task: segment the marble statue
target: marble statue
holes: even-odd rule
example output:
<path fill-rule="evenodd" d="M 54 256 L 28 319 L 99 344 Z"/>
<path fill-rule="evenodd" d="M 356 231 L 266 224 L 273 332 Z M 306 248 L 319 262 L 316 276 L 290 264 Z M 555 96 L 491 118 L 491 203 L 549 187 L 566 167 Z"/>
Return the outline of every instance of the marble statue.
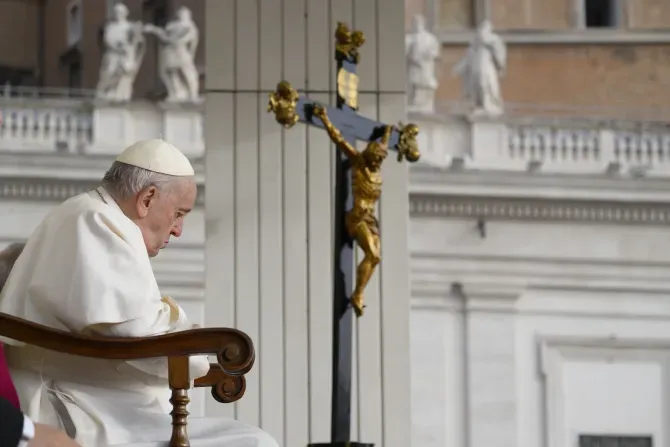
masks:
<path fill-rule="evenodd" d="M 199 39 L 199 31 L 192 18 L 190 9 L 186 7 L 180 7 L 177 12 L 176 18 L 168 23 L 164 29 L 153 25 L 145 25 L 144 31 L 155 35 L 159 40 L 161 47 L 159 55 L 159 74 L 167 90 L 166 102 L 181 103 L 193 103 L 200 102 L 199 91 L 199 74 L 195 64 L 195 57 Z"/>
<path fill-rule="evenodd" d="M 504 74 L 506 67 L 506 46 L 500 37 L 493 32 L 491 23 L 487 20 L 481 23 L 464 57 L 454 68 L 454 72 L 462 77 L 464 93 L 467 100 L 471 102 L 474 107 L 473 114 L 492 116 L 500 115 L 503 111 L 503 103 L 499 80 Z"/>
<path fill-rule="evenodd" d="M 413 28 L 411 33 L 406 36 L 406 56 L 408 75 L 408 111 L 431 114 L 435 112 L 435 92 L 438 86 L 435 70 L 435 61 L 440 58 L 440 44 L 436 37 L 426 29 L 424 16 L 416 15 L 413 19 Z"/>
<path fill-rule="evenodd" d="M 130 22 L 128 18 L 129 12 L 127 7 L 122 3 L 117 3 L 113 9 L 114 18 L 105 25 L 103 38 L 105 47 L 98 81 L 96 96 L 101 99 L 116 102 L 125 102 L 131 99 L 133 91 L 133 85 L 142 62 L 146 49 L 146 42 L 143 32 L 143 26 L 141 22 Z"/>

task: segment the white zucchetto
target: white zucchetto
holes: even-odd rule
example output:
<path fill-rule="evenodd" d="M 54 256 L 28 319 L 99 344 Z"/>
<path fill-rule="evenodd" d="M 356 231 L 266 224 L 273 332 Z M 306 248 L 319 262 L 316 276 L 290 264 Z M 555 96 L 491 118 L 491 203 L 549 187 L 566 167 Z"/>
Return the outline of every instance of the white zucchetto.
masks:
<path fill-rule="evenodd" d="M 125 149 L 116 159 L 116 161 L 141 168 L 158 173 L 173 176 L 192 176 L 195 174 L 192 166 L 187 157 L 174 146 L 161 139 L 152 139 L 137 142 Z"/>

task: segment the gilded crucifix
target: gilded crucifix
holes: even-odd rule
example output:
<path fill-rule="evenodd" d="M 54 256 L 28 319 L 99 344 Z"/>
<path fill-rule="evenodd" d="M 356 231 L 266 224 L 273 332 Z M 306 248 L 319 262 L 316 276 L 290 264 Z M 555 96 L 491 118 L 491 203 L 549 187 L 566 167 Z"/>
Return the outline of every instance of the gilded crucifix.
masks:
<path fill-rule="evenodd" d="M 398 152 L 397 160 L 415 162 L 421 157 L 416 140 L 419 128 L 413 124 L 387 125 L 357 114 L 359 79 L 355 72 L 360 58 L 359 49 L 366 41 L 362 31 L 352 31 L 343 23 L 339 23 L 335 32 L 337 72 L 337 107 L 329 107 L 315 102 L 300 94 L 286 81 L 279 82 L 275 92 L 270 93 L 268 112 L 274 113 L 277 122 L 288 129 L 301 122 L 323 128 L 337 147 L 334 274 L 334 338 L 332 444 L 318 444 L 323 446 L 349 442 L 351 398 L 352 321 L 350 308 L 360 317 L 365 307 L 364 290 L 381 259 L 379 223 L 375 215 L 375 208 L 382 192 L 382 166 L 390 148 Z M 354 241 L 362 250 L 365 258 L 354 268 Z M 368 143 L 365 149 L 359 152 L 356 147 L 357 139 Z M 351 446 L 364 444 L 349 443 Z"/>
<path fill-rule="evenodd" d="M 354 70 L 360 58 L 358 50 L 365 40 L 362 32 L 349 30 L 345 24 L 339 23 L 336 33 L 336 56 L 338 63 L 337 84 L 338 108 L 328 108 L 303 97 L 286 81 L 279 82 L 276 92 L 270 94 L 268 111 L 274 112 L 278 122 L 288 129 L 300 121 L 324 128 L 332 141 L 348 160 L 352 176 L 351 181 L 353 202 L 345 217 L 345 228 L 349 237 L 354 239 L 365 255 L 356 271 L 356 285 L 349 299 L 357 315 L 362 316 L 364 307 L 364 290 L 381 258 L 379 225 L 375 216 L 375 207 L 382 190 L 381 166 L 387 155 L 389 147 L 398 150 L 398 162 L 405 158 L 412 162 L 417 161 L 420 155 L 416 141 L 418 127 L 414 124 L 394 126 L 389 126 L 358 115 L 358 78 Z M 356 140 L 369 141 L 366 149 L 360 152 L 355 147 Z"/>

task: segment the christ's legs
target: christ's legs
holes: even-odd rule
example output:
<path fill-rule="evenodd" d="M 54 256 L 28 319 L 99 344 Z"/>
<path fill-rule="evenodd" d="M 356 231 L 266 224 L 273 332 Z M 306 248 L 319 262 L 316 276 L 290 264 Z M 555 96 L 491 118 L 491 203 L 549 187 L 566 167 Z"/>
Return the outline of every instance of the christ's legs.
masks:
<path fill-rule="evenodd" d="M 366 222 L 362 222 L 358 224 L 354 237 L 357 243 L 364 253 L 364 258 L 357 267 L 356 278 L 356 286 L 351 299 L 353 308 L 357 316 L 363 315 L 364 301 L 364 291 L 366 286 L 380 261 L 380 240 L 379 235 L 373 233 Z"/>

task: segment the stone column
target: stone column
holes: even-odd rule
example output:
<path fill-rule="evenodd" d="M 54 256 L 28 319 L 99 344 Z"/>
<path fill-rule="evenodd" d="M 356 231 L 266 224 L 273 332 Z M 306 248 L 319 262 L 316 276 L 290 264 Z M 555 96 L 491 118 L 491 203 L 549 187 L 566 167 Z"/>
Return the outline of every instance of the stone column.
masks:
<path fill-rule="evenodd" d="M 333 33 L 339 20 L 364 31 L 367 38 L 359 68 L 361 113 L 393 123 L 405 119 L 404 8 L 403 0 L 385 0 L 382 8 L 367 0 L 206 0 L 206 109 L 205 124 L 206 162 L 206 323 L 210 326 L 234 326 L 250 334 L 257 347 L 256 365 L 248 378 L 246 396 L 236 405 L 221 406 L 210 400 L 207 414 L 233 416 L 247 423 L 259 425 L 274 435 L 281 445 L 298 446 L 329 440 L 332 330 L 332 219 L 334 152 L 324 132 L 300 124 L 285 132 L 266 111 L 267 95 L 284 78 L 316 100 L 327 102 L 334 100 L 335 71 Z M 382 247 L 383 261 L 369 288 L 366 316 L 357 322 L 354 397 L 354 437 L 386 447 L 410 446 L 409 373 L 408 194 L 406 165 L 399 165 L 391 155 L 384 169 L 384 192 L 378 209 L 384 238 Z"/>
<path fill-rule="evenodd" d="M 493 287 L 474 285 L 465 285 L 463 290 L 465 301 L 465 324 L 467 376 L 466 382 L 467 396 L 466 402 L 468 447 L 517 447 L 516 349 L 515 334 L 516 318 L 514 306 L 521 290 L 502 287 Z"/>

